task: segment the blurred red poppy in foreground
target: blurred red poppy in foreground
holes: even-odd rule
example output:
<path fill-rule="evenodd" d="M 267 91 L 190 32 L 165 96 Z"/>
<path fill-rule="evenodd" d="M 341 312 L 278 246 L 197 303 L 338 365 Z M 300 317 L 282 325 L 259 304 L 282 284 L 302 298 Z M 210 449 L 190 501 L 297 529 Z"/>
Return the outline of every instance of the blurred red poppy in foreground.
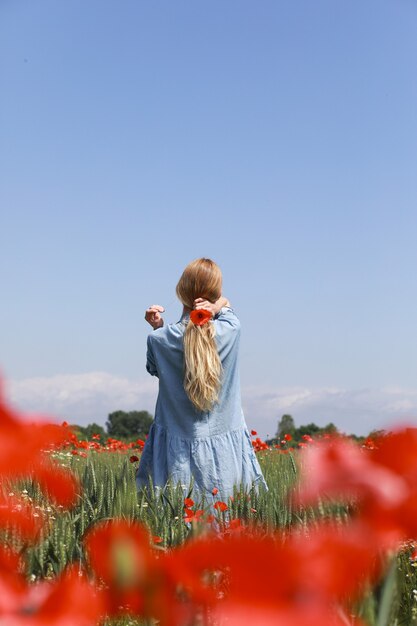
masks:
<path fill-rule="evenodd" d="M 47 462 L 45 451 L 63 444 L 68 438 L 67 430 L 64 426 L 47 422 L 43 418 L 31 416 L 29 421 L 29 416 L 18 413 L 5 404 L 2 394 L 2 386 L 0 382 L 0 477 L 12 480 L 31 476 L 40 483 L 41 487 L 46 489 L 49 495 L 54 498 L 56 502 L 66 506 L 74 504 L 78 489 L 78 482 L 73 475 Z"/>
<path fill-rule="evenodd" d="M 63 626 L 67 624 L 88 625 L 103 616 L 115 617 L 127 614 L 156 619 L 164 626 L 181 626 L 210 608 L 220 624 L 248 623 L 243 617 L 250 612 L 256 623 L 295 626 L 302 624 L 310 626 L 340 626 L 347 623 L 343 606 L 345 601 L 356 599 L 368 582 L 374 582 L 379 572 L 375 541 L 367 529 L 358 525 L 344 529 L 329 526 L 310 532 L 308 536 L 293 535 L 285 539 L 279 535 L 269 535 L 238 533 L 219 537 L 208 536 L 190 541 L 168 553 L 157 553 L 150 547 L 150 537 L 146 530 L 137 524 L 114 520 L 100 523 L 88 530 L 83 540 L 89 561 L 98 579 L 107 586 L 94 596 L 93 588 L 74 570 L 69 570 L 53 583 L 46 583 L 26 588 L 22 577 L 11 575 L 10 568 L 19 566 L 15 557 L 0 557 L 1 599 L 0 605 L 1 623 L 7 626 Z"/>
<path fill-rule="evenodd" d="M 1 575 L 0 592 L 0 623 L 5 626 L 95 626 L 104 614 L 105 606 L 102 600 L 101 592 L 94 588 L 80 572 L 77 567 L 72 566 L 63 571 L 53 582 L 45 581 L 33 584 L 27 584 L 23 577 L 12 570 L 18 566 L 16 555 L 9 555 L 5 558 L 4 554 L 0 552 L 0 571 Z"/>
<path fill-rule="evenodd" d="M 54 582 L 27 586 L 23 576 L 12 572 L 21 566 L 17 556 L 0 552 L 0 622 L 6 626 L 91 626 L 104 616 L 117 617 L 126 614 L 157 619 L 162 626 L 182 626 L 210 610 L 219 626 L 248 623 L 248 614 L 254 618 L 253 623 L 283 626 L 342 626 L 348 623 L 343 602 L 357 599 L 367 582 L 374 582 L 379 572 L 374 539 L 367 529 L 359 526 L 343 529 L 331 526 L 312 531 L 307 535 L 293 535 L 285 539 L 279 535 L 270 535 L 238 533 L 219 537 L 208 536 L 193 540 L 167 553 L 156 553 L 150 546 L 150 537 L 146 530 L 137 524 L 114 520 L 100 523 L 88 530 L 83 540 L 89 562 L 98 578 L 106 587 L 97 592 L 75 568 L 69 568 Z"/>
<path fill-rule="evenodd" d="M 326 496 L 340 500 L 354 497 L 358 517 L 378 534 L 381 542 L 385 542 L 389 545 L 403 539 L 417 536 L 417 428 L 405 428 L 378 438 L 371 449 L 363 448 L 349 441 L 342 439 L 310 446 L 304 453 L 302 461 L 302 482 L 298 500 L 303 503 L 310 503 L 320 497 Z"/>
<path fill-rule="evenodd" d="M 0 380 L 0 473 L 2 477 L 12 478 L 29 475 L 34 466 L 43 458 L 46 449 L 65 443 L 67 436 L 67 431 L 63 426 L 47 422 L 43 418 L 36 416 L 29 416 L 18 413 L 5 404 L 2 394 L 2 386 Z"/>
<path fill-rule="evenodd" d="M 81 484 L 74 474 L 69 471 L 60 467 L 56 463 L 52 463 L 49 459 L 45 458 L 35 465 L 32 472 L 34 480 L 36 480 L 47 497 L 53 499 L 55 503 L 64 507 L 69 508 L 76 504 L 78 495 L 81 493 Z"/>
<path fill-rule="evenodd" d="M 27 502 L 22 498 L 20 498 L 14 494 L 10 495 L 2 494 L 0 490 L 0 528 L 13 527 L 25 541 L 34 541 L 39 539 L 39 534 L 44 525 L 45 521 L 44 515 L 39 510 L 35 510 L 33 506 Z"/>
<path fill-rule="evenodd" d="M 127 612 L 142 614 L 145 608 L 146 597 L 144 591 L 151 583 L 155 567 L 154 557 L 149 546 L 149 537 L 145 529 L 136 524 L 130 524 L 122 520 L 112 520 L 96 524 L 86 532 L 83 540 L 87 556 L 93 570 L 98 577 L 103 580 L 110 590 L 106 597 L 109 615 L 116 615 L 121 612 L 121 606 Z"/>
<path fill-rule="evenodd" d="M 190 607 L 181 608 L 176 602 L 176 586 L 170 574 L 170 569 L 165 566 L 164 554 L 157 554 L 150 546 L 151 537 L 145 528 L 136 523 L 115 519 L 96 524 L 87 531 L 83 541 L 89 562 L 96 576 L 104 582 L 107 587 L 103 590 L 106 606 L 106 614 L 115 617 L 127 614 L 159 619 L 163 625 L 173 625 L 185 623 L 184 610 L 190 611 Z"/>
<path fill-rule="evenodd" d="M 2 623 L 3 615 L 12 613 L 18 607 L 23 600 L 27 585 L 25 577 L 21 572 L 23 571 L 23 561 L 19 555 L 5 548 L 0 547 L 0 623 Z"/>
<path fill-rule="evenodd" d="M 225 623 L 249 623 L 244 617 L 247 609 L 256 618 L 253 623 L 293 626 L 308 625 L 321 626 L 333 624 L 338 625 L 349 623 L 343 609 L 344 602 L 358 598 L 367 584 L 376 580 L 381 570 L 374 538 L 367 528 L 356 525 L 351 528 L 339 528 L 329 525 L 304 535 L 293 535 L 286 539 L 278 535 L 273 536 L 251 535 L 240 533 L 217 539 L 207 538 L 190 541 L 171 556 L 176 565 L 177 579 L 193 600 L 212 604 L 217 618 L 222 622 L 222 617 L 227 617 Z"/>
<path fill-rule="evenodd" d="M 388 505 L 394 505 L 401 501 L 407 491 L 403 479 L 386 468 L 373 462 L 368 452 L 349 440 L 342 438 L 335 439 L 310 445 L 303 453 L 301 458 L 301 485 L 298 498 L 303 504 L 311 504 L 320 497 L 327 496 L 334 499 L 361 498 L 367 497 L 379 502 L 383 501 Z"/>

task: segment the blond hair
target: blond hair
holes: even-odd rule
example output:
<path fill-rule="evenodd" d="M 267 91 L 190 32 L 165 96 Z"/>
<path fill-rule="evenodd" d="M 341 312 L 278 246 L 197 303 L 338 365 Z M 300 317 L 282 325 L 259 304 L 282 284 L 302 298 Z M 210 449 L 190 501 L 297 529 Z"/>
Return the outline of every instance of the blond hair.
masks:
<path fill-rule="evenodd" d="M 221 384 L 222 367 L 215 339 L 215 328 L 212 320 L 200 326 L 188 321 L 184 335 L 184 388 L 190 400 L 199 411 L 209 411 L 217 400 Z M 201 297 L 214 303 L 220 298 L 222 287 L 222 275 L 219 266 L 212 260 L 205 258 L 201 258 L 193 261 L 186 267 L 176 287 L 176 294 L 185 307 L 193 309 L 195 299 Z"/>

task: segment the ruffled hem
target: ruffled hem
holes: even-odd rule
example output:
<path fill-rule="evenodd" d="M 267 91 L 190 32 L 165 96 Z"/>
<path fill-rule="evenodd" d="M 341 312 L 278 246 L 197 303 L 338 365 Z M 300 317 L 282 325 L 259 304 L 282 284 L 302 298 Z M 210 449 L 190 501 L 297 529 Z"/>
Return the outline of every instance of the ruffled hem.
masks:
<path fill-rule="evenodd" d="M 150 479 L 155 487 L 165 487 L 169 479 L 175 484 L 180 483 L 187 493 L 193 480 L 194 482 L 193 494 L 195 498 L 204 495 L 209 500 L 213 498 L 212 489 L 217 488 L 216 500 L 223 500 L 233 495 L 234 486 L 242 486 L 246 489 L 262 487 L 268 490 L 261 468 L 254 452 L 249 433 L 246 427 L 209 437 L 188 439 L 175 436 L 157 423 L 153 422 L 144 448 L 136 474 L 136 486 L 138 491 L 149 484 Z"/>

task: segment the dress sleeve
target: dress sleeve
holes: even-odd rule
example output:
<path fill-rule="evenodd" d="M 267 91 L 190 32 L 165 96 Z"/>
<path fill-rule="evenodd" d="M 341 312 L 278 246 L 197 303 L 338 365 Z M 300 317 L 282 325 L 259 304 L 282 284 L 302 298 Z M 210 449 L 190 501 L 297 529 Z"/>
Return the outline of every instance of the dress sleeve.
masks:
<path fill-rule="evenodd" d="M 219 350 L 225 357 L 232 349 L 239 344 L 240 330 L 240 321 L 231 307 L 223 307 L 214 317 L 214 322 L 216 330 L 216 336 Z"/>
<path fill-rule="evenodd" d="M 152 346 L 151 339 L 151 335 L 148 335 L 147 342 L 147 352 L 146 369 L 152 376 L 156 376 L 159 377 L 158 374 L 154 353 Z"/>

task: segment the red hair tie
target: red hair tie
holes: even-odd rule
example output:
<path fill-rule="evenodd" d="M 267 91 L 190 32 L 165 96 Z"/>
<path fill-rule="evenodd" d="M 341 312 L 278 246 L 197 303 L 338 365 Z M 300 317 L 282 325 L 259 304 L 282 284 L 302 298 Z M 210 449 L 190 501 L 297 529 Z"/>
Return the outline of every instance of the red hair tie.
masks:
<path fill-rule="evenodd" d="M 209 321 L 211 320 L 212 316 L 211 312 L 207 310 L 203 309 L 200 309 L 196 310 L 192 310 L 190 314 L 190 318 L 193 323 L 197 326 L 201 326 L 205 324 Z"/>

